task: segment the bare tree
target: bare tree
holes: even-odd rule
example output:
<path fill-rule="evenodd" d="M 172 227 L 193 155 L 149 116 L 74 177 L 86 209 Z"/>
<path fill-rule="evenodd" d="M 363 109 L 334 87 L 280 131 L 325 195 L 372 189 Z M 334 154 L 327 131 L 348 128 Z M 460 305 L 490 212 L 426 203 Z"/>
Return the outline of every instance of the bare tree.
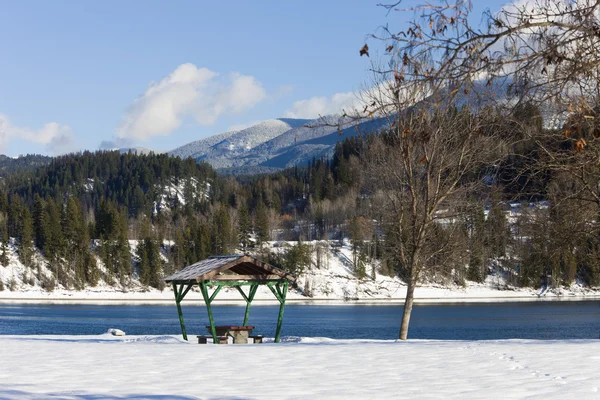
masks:
<path fill-rule="evenodd" d="M 452 1 L 423 2 L 411 8 L 401 8 L 403 1 L 385 5 L 386 9 L 403 13 L 414 12 L 414 17 L 405 31 L 396 32 L 386 26 L 374 37 L 384 41 L 389 55 L 394 62 L 395 72 L 406 79 L 430 82 L 440 87 L 450 87 L 480 80 L 491 83 L 496 78 L 510 78 L 513 84 L 513 94 L 539 99 L 566 100 L 565 104 L 573 103 L 573 96 L 597 97 L 600 61 L 600 54 L 597 50 L 600 44 L 600 0 L 535 0 L 510 4 L 495 13 L 488 11 L 481 18 L 472 15 L 472 0 L 456 0 Z M 483 21 L 478 26 L 472 21 Z"/>
<path fill-rule="evenodd" d="M 546 156 L 546 166 L 557 170 L 568 171 L 593 200 L 600 199 L 600 170 L 590 168 L 593 160 L 599 160 L 600 153 L 585 154 L 597 135 L 582 135 L 583 129 L 574 130 L 566 123 L 570 115 L 579 115 L 585 121 L 595 120 L 600 91 L 600 21 L 600 0 L 538 0 L 506 6 L 496 13 L 485 12 L 482 24 L 475 26 L 471 0 L 426 2 L 404 9 L 401 1 L 383 6 L 390 12 L 413 13 L 407 29 L 397 31 L 387 25 L 371 36 L 384 42 L 387 58 L 381 66 L 373 66 L 376 84 L 363 93 L 361 116 L 382 117 L 388 119 L 389 133 L 374 141 L 369 150 L 372 178 L 380 182 L 387 196 L 388 219 L 386 243 L 399 264 L 408 288 L 399 337 L 406 340 L 415 289 L 424 270 L 430 265 L 429 260 L 444 249 L 444 242 L 437 249 L 429 244 L 436 242 L 437 221 L 444 210 L 457 211 L 449 203 L 479 185 L 486 166 L 492 165 L 509 152 L 514 138 L 498 129 L 498 122 L 508 117 L 508 108 L 527 103 L 538 105 L 555 117 L 554 126 L 565 124 L 554 143 L 531 136 Z M 359 54 L 369 56 L 369 46 L 365 44 Z M 582 168 L 584 157 L 589 168 Z"/>
<path fill-rule="evenodd" d="M 368 150 L 369 179 L 373 190 L 381 190 L 386 198 L 383 224 L 385 232 L 385 248 L 407 285 L 407 292 L 399 338 L 407 339 L 415 288 L 428 268 L 439 265 L 436 260 L 452 246 L 451 235 L 440 236 L 440 227 L 453 221 L 461 212 L 458 201 L 480 186 L 486 166 L 495 162 L 506 153 L 505 145 L 494 130 L 489 120 L 467 110 L 449 110 L 441 103 L 427 103 L 406 112 L 397 112 L 391 129 L 373 140 Z"/>
<path fill-rule="evenodd" d="M 559 128 L 553 132 L 545 131 L 541 137 L 532 132 L 519 120 L 513 120 L 515 127 L 536 143 L 545 154 L 542 165 L 545 170 L 566 171 L 582 183 L 588 197 L 600 205 L 599 169 L 596 161 L 600 155 L 598 118 L 600 95 L 600 0 L 534 0 L 509 4 L 494 13 L 488 11 L 481 17 L 472 15 L 472 0 L 455 0 L 432 2 L 425 1 L 410 8 L 402 8 L 403 1 L 383 5 L 389 12 L 412 13 L 413 17 L 405 31 L 396 32 L 388 26 L 382 28 L 374 37 L 385 43 L 390 67 L 377 73 L 392 74 L 395 79 L 425 86 L 429 93 L 443 92 L 447 102 L 459 101 L 466 96 L 478 97 L 497 108 L 503 106 L 511 108 L 533 105 L 541 110 L 547 128 Z M 376 108 L 364 109 L 368 113 L 376 113 Z M 492 96 L 492 101 L 488 98 L 490 93 L 502 96 Z"/>

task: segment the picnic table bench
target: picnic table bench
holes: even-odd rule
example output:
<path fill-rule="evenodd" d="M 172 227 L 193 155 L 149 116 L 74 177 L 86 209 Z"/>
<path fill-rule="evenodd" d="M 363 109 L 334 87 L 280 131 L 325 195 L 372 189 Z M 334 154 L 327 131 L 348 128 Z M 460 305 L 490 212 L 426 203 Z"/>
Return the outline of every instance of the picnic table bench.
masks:
<path fill-rule="evenodd" d="M 220 325 L 215 327 L 216 335 L 220 343 L 227 344 L 227 337 L 233 337 L 233 344 L 247 344 L 249 339 L 253 339 L 253 343 L 262 343 L 263 335 L 251 335 L 251 334 L 255 326 L 238 326 Z M 199 343 L 207 344 L 207 339 L 213 336 L 198 336 Z M 207 324 L 206 328 L 211 334 L 211 326 Z"/>

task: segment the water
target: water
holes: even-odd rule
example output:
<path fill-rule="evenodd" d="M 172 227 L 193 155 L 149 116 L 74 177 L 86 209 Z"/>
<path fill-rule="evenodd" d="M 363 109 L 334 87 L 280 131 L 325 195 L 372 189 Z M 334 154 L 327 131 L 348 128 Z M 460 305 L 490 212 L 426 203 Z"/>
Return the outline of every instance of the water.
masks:
<path fill-rule="evenodd" d="M 471 304 L 416 305 L 413 311 L 408 337 L 415 339 L 453 339 L 472 340 L 517 338 L 526 339 L 600 339 L 600 301 L 553 302 Z M 132 335 L 180 334 L 180 328 L 175 306 L 101 305 L 0 305 L 0 334 L 22 335 L 45 334 L 95 335 L 106 332 L 108 328 L 119 328 Z M 322 306 L 288 305 L 285 312 L 282 336 L 326 337 L 340 339 L 352 338 L 393 339 L 397 337 L 403 306 Z M 278 306 L 254 306 L 251 311 L 250 324 L 256 326 L 254 333 L 270 337 L 274 336 L 278 310 Z M 188 335 L 206 334 L 205 325 L 209 324 L 204 306 L 183 306 Z M 241 306 L 213 306 L 216 324 L 223 325 L 229 324 L 241 325 L 245 308 Z"/>

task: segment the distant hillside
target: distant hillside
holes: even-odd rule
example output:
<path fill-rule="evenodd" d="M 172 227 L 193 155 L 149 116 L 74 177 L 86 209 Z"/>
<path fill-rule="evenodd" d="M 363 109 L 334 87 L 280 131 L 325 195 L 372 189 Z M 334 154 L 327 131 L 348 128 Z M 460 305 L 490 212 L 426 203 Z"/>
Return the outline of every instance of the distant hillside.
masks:
<path fill-rule="evenodd" d="M 205 154 L 209 149 L 209 148 L 222 141 L 228 138 L 239 131 L 238 130 L 234 130 L 212 136 L 202 139 L 186 144 L 168 152 L 170 155 L 184 159 L 185 158 L 193 158 L 195 159 Z"/>
<path fill-rule="evenodd" d="M 4 155 L 0 155 L 0 176 L 5 176 L 14 172 L 33 171 L 39 167 L 44 166 L 50 163 L 52 159 L 52 157 L 34 154 L 29 154 L 24 156 L 20 156 L 16 158 L 9 157 Z"/>
<path fill-rule="evenodd" d="M 37 170 L 34 177 L 23 174 L 12 174 L 7 183 L 9 192 L 18 193 L 27 204 L 33 204 L 35 194 L 45 198 L 64 199 L 66 195 L 79 199 L 85 208 L 97 209 L 102 199 L 109 199 L 119 206 L 126 207 L 130 216 L 134 217 L 142 212 L 149 215 L 157 208 L 172 208 L 192 200 L 201 200 L 208 195 L 208 184 L 215 180 L 215 171 L 205 163 L 198 163 L 191 159 L 184 160 L 164 154 L 137 154 L 133 152 L 121 153 L 117 151 L 102 151 L 94 153 L 87 152 L 62 156 L 55 158 Z"/>
<path fill-rule="evenodd" d="M 223 133 L 204 139 L 196 141 L 180 147 L 169 152 L 170 155 L 177 156 L 184 158 L 189 157 L 196 159 L 198 161 L 206 161 L 215 168 L 221 169 L 234 167 L 238 166 L 237 159 L 245 156 L 258 146 L 281 135 L 282 134 L 310 122 L 309 120 L 295 119 L 274 119 L 261 122 L 257 124 L 239 131 L 232 131 Z"/>
<path fill-rule="evenodd" d="M 349 137 L 381 130 L 385 127 L 385 121 L 378 119 L 358 123 L 333 115 L 314 120 L 298 119 L 278 119 L 265 121 L 240 131 L 227 132 L 187 144 L 169 152 L 169 154 L 182 157 L 191 157 L 199 161 L 205 161 L 219 171 L 229 174 L 253 174 L 276 171 L 298 165 L 307 165 L 313 158 L 331 157 L 336 144 Z M 346 127 L 341 130 L 337 129 L 338 123 Z"/>

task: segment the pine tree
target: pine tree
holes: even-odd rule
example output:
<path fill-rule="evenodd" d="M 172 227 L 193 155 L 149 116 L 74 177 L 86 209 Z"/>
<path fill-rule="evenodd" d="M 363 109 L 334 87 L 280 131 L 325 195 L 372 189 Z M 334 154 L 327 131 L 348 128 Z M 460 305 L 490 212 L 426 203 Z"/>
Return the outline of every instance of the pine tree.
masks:
<path fill-rule="evenodd" d="M 126 210 L 119 211 L 110 199 L 102 199 L 96 218 L 96 231 L 97 235 L 100 240 L 100 256 L 107 269 L 108 275 L 104 278 L 110 284 L 116 276 L 122 286 L 128 286 L 128 278 L 131 273 L 131 263 L 127 233 Z"/>
<path fill-rule="evenodd" d="M 85 264 L 85 270 L 86 282 L 91 286 L 96 286 L 100 278 L 100 272 L 98 269 L 96 259 L 92 253 L 88 251 L 85 256 L 84 262 Z"/>
<path fill-rule="evenodd" d="M 220 206 L 213 216 L 213 228 L 211 232 L 212 238 L 212 254 L 229 254 L 231 241 L 231 226 L 230 217 L 227 208 L 224 206 Z"/>
<path fill-rule="evenodd" d="M 35 234 L 35 246 L 42 251 L 44 250 L 46 243 L 47 238 L 45 237 L 46 231 L 46 215 L 45 208 L 46 204 L 44 200 L 36 193 L 34 198 L 33 213 L 34 232 Z"/>
<path fill-rule="evenodd" d="M 239 242 L 243 250 L 249 249 L 251 242 L 250 238 L 251 228 L 251 222 L 248 210 L 244 202 L 242 202 L 238 211 L 238 232 Z"/>
<path fill-rule="evenodd" d="M 170 259 L 175 269 L 178 270 L 184 267 L 184 264 L 186 260 L 185 251 L 189 246 L 186 245 L 187 241 L 185 237 L 183 229 L 176 229 L 175 232 L 174 246 L 172 248 L 171 255 Z"/>
<path fill-rule="evenodd" d="M 70 269 L 74 276 L 76 289 L 81 289 L 85 286 L 86 280 L 86 267 L 85 263 L 89 249 L 89 238 L 87 234 L 87 228 L 84 221 L 80 206 L 73 198 L 69 198 L 63 211 L 62 220 L 62 228 L 64 237 L 64 241 L 66 245 L 65 250 L 65 257 Z"/>
<path fill-rule="evenodd" d="M 163 264 L 160 249 L 161 251 L 161 246 L 159 241 L 155 239 L 150 238 L 146 239 L 146 247 L 149 263 L 150 270 L 150 274 L 149 285 L 160 290 L 164 289 L 164 284 L 162 278 L 162 270 Z"/>
<path fill-rule="evenodd" d="M 28 210 L 26 206 L 23 203 L 22 199 L 17 195 L 12 195 L 8 207 L 8 233 L 9 237 L 19 238 L 22 236 L 23 222 L 23 214 L 25 210 Z"/>
<path fill-rule="evenodd" d="M 21 235 L 18 239 L 19 245 L 19 258 L 22 263 L 26 266 L 31 267 L 32 263 L 33 255 L 34 251 L 33 244 L 34 235 L 33 230 L 33 221 L 30 213 L 28 208 L 23 208 L 22 225 Z"/>
<path fill-rule="evenodd" d="M 349 234 L 352 245 L 353 263 L 354 269 L 357 276 L 361 275 L 362 269 L 360 263 L 360 257 L 361 249 L 363 245 L 363 237 L 361 225 L 361 218 L 357 217 L 352 219 L 350 225 Z"/>
<path fill-rule="evenodd" d="M 202 260 L 206 258 L 210 255 L 211 249 L 211 234 L 210 227 L 207 222 L 201 221 L 199 224 L 197 229 L 195 246 L 196 250 L 194 258 L 189 260 L 189 264 Z"/>
<path fill-rule="evenodd" d="M 5 191 L 0 191 L 0 213 L 7 213 L 9 209 L 9 205 L 8 198 Z"/>
<path fill-rule="evenodd" d="M 0 226 L 1 232 L 1 240 L 2 242 L 0 252 L 0 264 L 5 267 L 9 265 L 9 260 L 8 256 L 9 250 L 8 243 L 9 239 L 8 232 L 8 227 L 6 218 L 2 218 L 1 227 Z"/>
<path fill-rule="evenodd" d="M 44 230 L 44 235 L 46 239 L 44 246 L 44 255 L 53 262 L 58 262 L 64 255 L 65 246 L 64 237 L 61 225 L 61 219 L 59 209 L 54 200 L 50 198 L 46 202 L 43 230 Z"/>
<path fill-rule="evenodd" d="M 131 261 L 130 248 L 127 233 L 127 228 L 126 211 L 123 210 L 117 214 L 119 221 L 117 225 L 116 240 L 114 251 L 115 251 L 115 263 L 117 275 L 122 286 L 129 286 L 129 279 L 131 275 Z"/>
<path fill-rule="evenodd" d="M 154 236 L 152 232 L 152 227 L 148 219 L 146 217 L 142 223 L 142 231 L 141 235 L 142 239 L 139 243 L 136 251 L 139 262 L 139 270 L 140 280 L 142 284 L 151 286 L 157 288 L 162 289 L 163 286 L 161 278 L 162 268 L 162 260 L 160 254 L 160 246 L 159 242 Z"/>
<path fill-rule="evenodd" d="M 255 217 L 256 221 L 255 225 L 258 242 L 262 248 L 263 243 L 270 239 L 270 231 L 268 214 L 268 210 L 263 201 L 261 199 L 257 205 L 255 213 Z"/>

